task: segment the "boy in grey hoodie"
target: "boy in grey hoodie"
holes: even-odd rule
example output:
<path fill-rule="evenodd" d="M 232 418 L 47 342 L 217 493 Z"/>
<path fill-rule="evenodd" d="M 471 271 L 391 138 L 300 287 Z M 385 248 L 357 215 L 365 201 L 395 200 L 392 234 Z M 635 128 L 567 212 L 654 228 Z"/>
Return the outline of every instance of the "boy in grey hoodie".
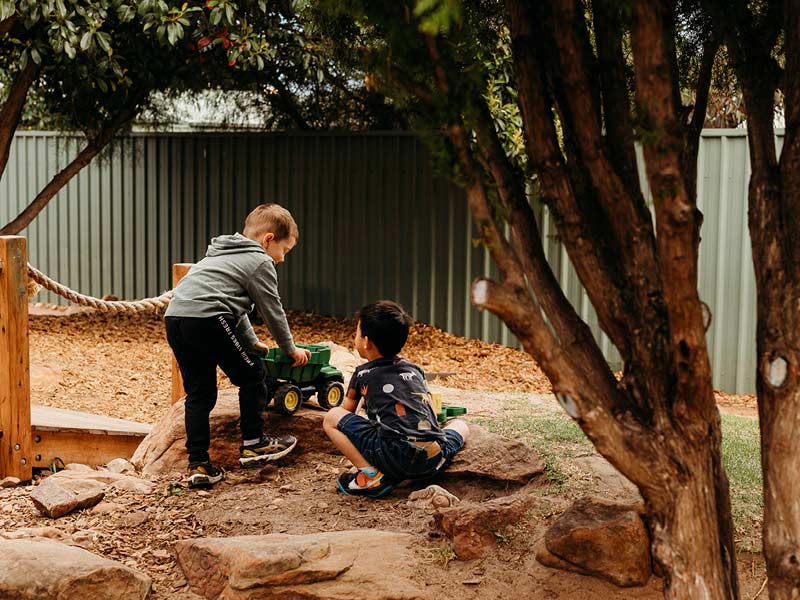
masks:
<path fill-rule="evenodd" d="M 298 442 L 292 435 L 281 438 L 264 436 L 262 411 L 268 398 L 261 361 L 251 354 L 268 347 L 257 338 L 247 314 L 256 307 L 280 347 L 295 359 L 294 366 L 306 365 L 310 355 L 307 350 L 296 348 L 277 289 L 276 263 L 281 263 L 298 241 L 298 228 L 289 211 L 275 204 L 261 204 L 248 215 L 242 234 L 224 235 L 212 239 L 204 259 L 194 265 L 175 288 L 165 315 L 167 338 L 180 368 L 186 393 L 185 408 L 186 446 L 189 457 L 189 486 L 193 487 L 213 485 L 224 477 L 223 470 L 211 463 L 208 453 L 210 442 L 209 415 L 217 400 L 216 367 L 220 368 L 239 389 L 240 425 L 243 442 L 240 451 L 240 465 L 253 466 L 286 456 Z"/>

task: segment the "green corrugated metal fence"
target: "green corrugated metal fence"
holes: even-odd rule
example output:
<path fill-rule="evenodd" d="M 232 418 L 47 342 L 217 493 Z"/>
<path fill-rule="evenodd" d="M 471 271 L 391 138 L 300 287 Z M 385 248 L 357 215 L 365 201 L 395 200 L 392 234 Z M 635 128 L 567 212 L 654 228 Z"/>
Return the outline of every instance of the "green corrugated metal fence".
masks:
<path fill-rule="evenodd" d="M 286 307 L 345 316 L 371 300 L 388 296 L 402 302 L 415 317 L 459 335 L 507 344 L 516 342 L 498 319 L 469 306 L 469 288 L 473 278 L 496 273 L 486 252 L 472 243 L 475 235 L 463 191 L 433 174 L 425 149 L 415 136 L 399 133 L 133 134 L 116 142 L 107 155 L 82 171 L 50 204 L 26 231 L 31 262 L 50 276 L 83 293 L 133 298 L 155 295 L 170 286 L 170 265 L 175 262 L 194 262 L 203 256 L 209 237 L 239 230 L 248 211 L 259 202 L 276 201 L 290 208 L 300 227 L 301 242 L 279 269 Z M 707 130 L 701 139 L 698 182 L 699 204 L 705 214 L 700 259 L 700 294 L 715 314 L 708 334 L 717 388 L 732 392 L 754 391 L 755 292 L 746 221 L 746 191 L 749 174 L 746 137 L 740 130 Z M 11 220 L 79 149 L 79 139 L 52 133 L 22 132 L 16 136 L 6 172 L 0 182 L 0 223 Z M 592 308 L 556 236 L 552 220 L 540 209 L 547 255 L 570 298 L 598 335 L 608 360 L 619 369 L 619 356 L 598 329 Z M 57 301 L 47 293 L 41 300 Z"/>

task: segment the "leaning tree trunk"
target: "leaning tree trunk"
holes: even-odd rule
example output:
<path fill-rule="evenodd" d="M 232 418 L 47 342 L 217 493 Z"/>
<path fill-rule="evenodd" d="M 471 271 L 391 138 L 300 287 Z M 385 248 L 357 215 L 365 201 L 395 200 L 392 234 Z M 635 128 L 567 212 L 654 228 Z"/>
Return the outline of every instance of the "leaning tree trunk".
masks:
<path fill-rule="evenodd" d="M 82 151 L 68 164 L 51 179 L 37 195 L 15 218 L 0 229 L 0 235 L 16 235 L 30 224 L 64 186 L 99 154 L 114 138 L 121 131 L 136 117 L 140 103 L 148 92 L 139 92 L 131 95 L 129 105 L 122 109 L 111 119 L 105 123 L 100 131 L 93 137 L 89 141 Z"/>

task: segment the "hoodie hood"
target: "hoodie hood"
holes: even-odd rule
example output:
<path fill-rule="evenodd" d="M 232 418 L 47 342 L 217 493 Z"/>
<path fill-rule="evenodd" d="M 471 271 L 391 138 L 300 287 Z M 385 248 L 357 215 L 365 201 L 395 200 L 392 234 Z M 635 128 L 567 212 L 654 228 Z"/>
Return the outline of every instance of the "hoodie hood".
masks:
<path fill-rule="evenodd" d="M 224 235 L 212 238 L 211 242 L 207 249 L 206 256 L 210 257 L 233 254 L 252 252 L 256 252 L 269 256 L 257 242 L 246 237 L 239 233 L 231 235 Z"/>

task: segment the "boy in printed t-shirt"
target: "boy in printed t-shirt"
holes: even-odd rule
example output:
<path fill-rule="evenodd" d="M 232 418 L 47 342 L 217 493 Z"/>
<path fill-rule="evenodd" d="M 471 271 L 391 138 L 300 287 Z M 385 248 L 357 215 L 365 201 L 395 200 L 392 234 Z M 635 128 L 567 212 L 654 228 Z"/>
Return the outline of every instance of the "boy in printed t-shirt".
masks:
<path fill-rule="evenodd" d="M 422 368 L 398 356 L 406 342 L 411 319 L 397 303 L 390 301 L 379 301 L 363 308 L 359 313 L 354 343 L 357 351 L 368 362 L 356 369 L 350 381 L 347 397 L 340 407 L 331 408 L 324 419 L 323 428 L 336 447 L 352 462 L 356 470 L 342 474 L 337 481 L 338 489 L 343 493 L 377 498 L 389 492 L 399 480 L 427 478 L 442 471 L 464 444 L 469 432 L 467 424 L 460 420 L 451 421 L 444 429 L 440 428 L 429 401 L 430 395 Z M 353 413 L 360 398 L 364 398 L 368 419 Z"/>

